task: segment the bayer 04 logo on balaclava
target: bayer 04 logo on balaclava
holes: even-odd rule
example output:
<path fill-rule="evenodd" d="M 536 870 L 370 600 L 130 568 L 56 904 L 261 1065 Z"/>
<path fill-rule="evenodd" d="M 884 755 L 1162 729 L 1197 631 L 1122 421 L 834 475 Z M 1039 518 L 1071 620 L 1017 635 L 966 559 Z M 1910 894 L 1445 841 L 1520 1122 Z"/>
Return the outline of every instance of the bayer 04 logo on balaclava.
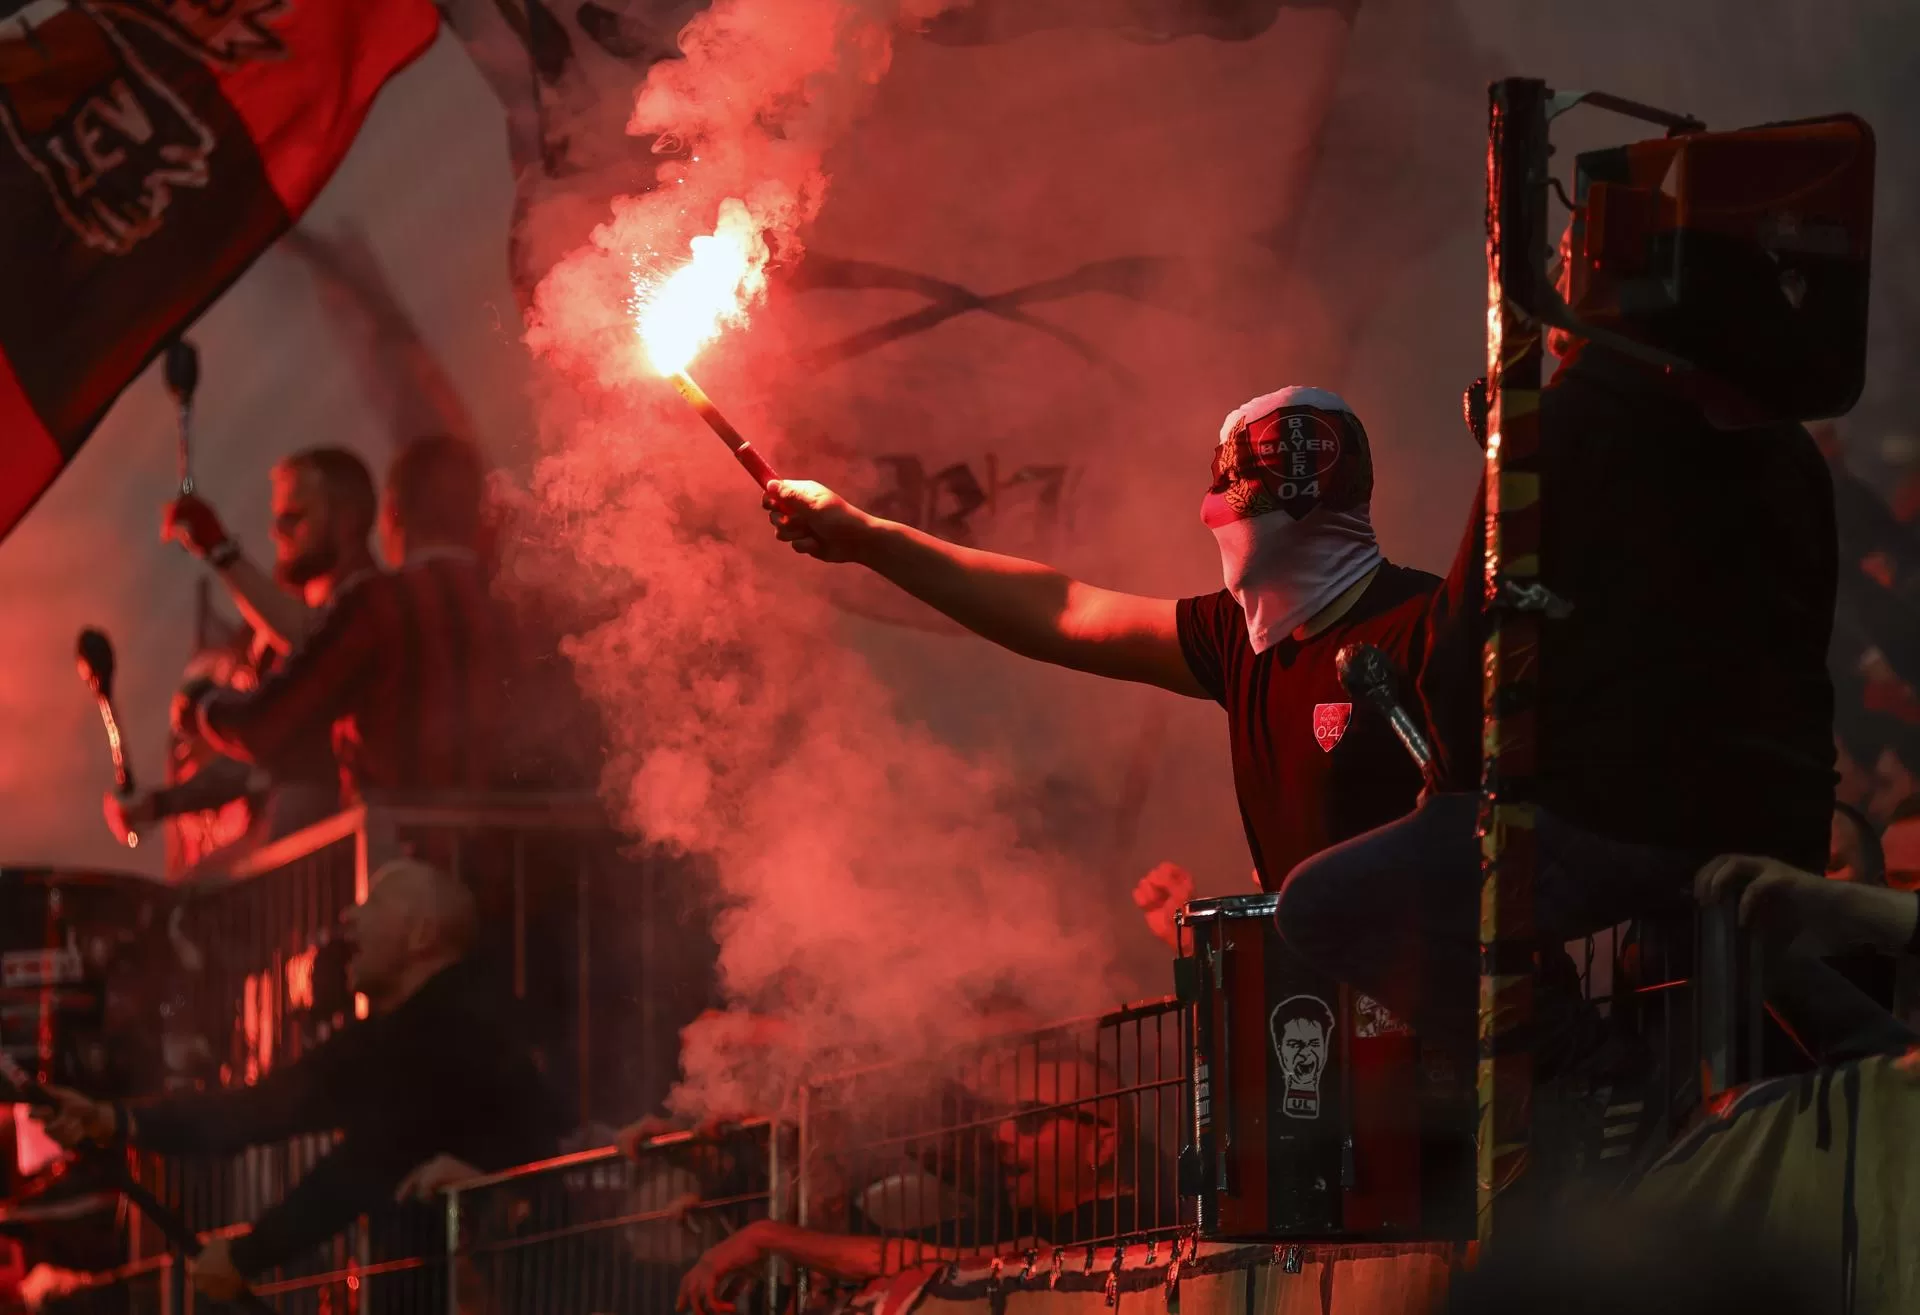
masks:
<path fill-rule="evenodd" d="M 1212 487 L 1240 519 L 1281 510 L 1297 522 L 1322 505 L 1335 512 L 1352 510 L 1370 501 L 1373 479 L 1370 449 L 1364 428 L 1339 396 L 1316 389 L 1291 388 L 1273 396 L 1288 403 L 1249 417 L 1257 402 L 1240 409 L 1237 420 L 1215 449 Z"/>
<path fill-rule="evenodd" d="M 1342 398 L 1325 390 L 1290 386 L 1255 399 L 1227 415 L 1215 448 L 1211 481 L 1201 512 L 1221 551 L 1224 584 L 1242 606 L 1254 652 L 1263 653 L 1368 574 L 1382 560 L 1369 516 L 1374 472 L 1365 428 Z"/>

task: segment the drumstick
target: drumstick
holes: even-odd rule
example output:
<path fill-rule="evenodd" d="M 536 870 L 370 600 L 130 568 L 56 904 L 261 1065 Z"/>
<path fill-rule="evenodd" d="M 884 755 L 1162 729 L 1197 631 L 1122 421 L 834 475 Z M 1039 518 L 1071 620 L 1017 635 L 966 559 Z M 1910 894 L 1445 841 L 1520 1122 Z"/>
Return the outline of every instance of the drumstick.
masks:
<path fill-rule="evenodd" d="M 107 735 L 116 779 L 116 791 L 124 797 L 134 791 L 134 780 L 127 760 L 113 701 L 113 686 L 116 663 L 112 643 L 103 631 L 90 627 L 81 630 L 76 645 L 76 662 L 81 677 L 95 697 Z"/>
<path fill-rule="evenodd" d="M 180 338 L 171 343 L 165 353 L 163 374 L 166 386 L 176 405 L 177 413 L 177 461 L 180 496 L 185 497 L 194 494 L 194 483 L 191 472 L 191 427 L 193 398 L 199 378 L 198 352 L 190 341 Z"/>

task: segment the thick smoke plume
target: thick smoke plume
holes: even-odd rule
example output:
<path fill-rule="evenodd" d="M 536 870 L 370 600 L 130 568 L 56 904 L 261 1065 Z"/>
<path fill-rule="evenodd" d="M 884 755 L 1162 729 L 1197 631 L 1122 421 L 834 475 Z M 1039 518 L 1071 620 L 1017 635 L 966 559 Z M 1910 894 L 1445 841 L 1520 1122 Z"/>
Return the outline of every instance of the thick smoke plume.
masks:
<path fill-rule="evenodd" d="M 785 265 L 798 261 L 803 230 L 818 215 L 827 190 L 823 156 L 845 133 L 890 63 L 895 30 L 948 8 L 952 0 L 723 0 L 696 16 L 680 34 L 684 57 L 655 64 L 638 96 L 627 132 L 651 139 L 662 158 L 653 192 L 616 200 L 611 221 L 595 232 L 592 247 L 560 262 L 538 290 L 531 345 L 557 362 L 590 367 L 603 385 L 631 382 L 641 361 L 608 335 L 617 333 L 634 284 L 644 288 L 685 260 L 691 238 L 713 230 L 724 202 L 742 203 Z"/>
<path fill-rule="evenodd" d="M 673 269 L 729 203 L 744 203 L 781 261 L 790 265 L 828 184 L 821 164 L 887 68 L 894 31 L 939 8 L 924 2 L 733 0 L 700 15 L 681 37 L 687 58 L 657 66 L 639 95 L 632 127 L 666 142 L 658 189 L 620 200 L 589 246 L 556 266 L 538 292 L 531 342 L 556 373 L 540 414 L 548 451 L 534 477 L 546 533 L 521 546 L 522 578 L 552 575 L 602 605 L 605 619 L 571 644 L 582 685 L 609 714 L 612 754 L 603 785 L 640 836 L 710 859 L 719 892 L 720 981 L 731 1005 L 784 1017 L 776 1052 L 730 1068 L 729 1027 L 689 1044 L 676 1106 L 693 1113 L 761 1108 L 800 1068 L 935 1048 L 987 1000 L 1026 999 L 1053 1013 L 1106 1001 L 1108 949 L 1062 908 L 1063 861 L 1034 847 L 1005 803 L 1014 786 L 1003 764 L 959 752 L 895 714 L 889 689 L 839 637 L 812 563 L 796 562 L 772 541 L 752 487 L 641 359 L 628 313 L 634 288 Z M 703 355 L 693 369 L 753 437 L 780 458 L 774 423 L 755 408 L 767 373 L 754 370 L 749 326 Z"/>

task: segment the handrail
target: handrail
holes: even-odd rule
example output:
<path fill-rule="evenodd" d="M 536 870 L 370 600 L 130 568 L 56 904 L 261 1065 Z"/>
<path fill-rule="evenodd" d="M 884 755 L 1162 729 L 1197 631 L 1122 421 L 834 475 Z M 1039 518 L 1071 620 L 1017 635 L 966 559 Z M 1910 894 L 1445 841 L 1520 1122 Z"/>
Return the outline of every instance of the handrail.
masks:
<path fill-rule="evenodd" d="M 242 857 L 225 870 L 191 879 L 189 886 L 201 890 L 218 890 L 261 875 L 313 854 L 326 847 L 375 828 L 424 826 L 444 828 L 538 826 L 552 829 L 590 830 L 608 826 L 608 817 L 597 795 L 587 791 L 443 792 L 399 795 L 378 793 Z"/>
<path fill-rule="evenodd" d="M 350 1280 L 363 1280 L 390 1274 L 416 1271 L 444 1261 L 438 1257 L 415 1256 L 348 1266 L 320 1273 L 273 1281 L 263 1281 L 253 1286 L 252 1290 L 261 1296 L 277 1296 Z"/>
<path fill-rule="evenodd" d="M 628 1212 L 565 1225 L 531 1233 L 517 1233 L 508 1238 L 461 1247 L 455 1254 L 465 1256 L 500 1253 L 528 1248 L 559 1240 L 584 1236 L 611 1229 L 626 1228 L 638 1224 L 675 1222 L 694 1209 L 721 1210 L 762 1200 L 766 1193 L 747 1192 L 724 1197 L 705 1198 L 685 1204 L 675 1203 L 651 1209 Z"/>
<path fill-rule="evenodd" d="M 357 834 L 364 824 L 365 810 L 362 805 L 348 808 L 270 843 L 241 858 L 224 871 L 193 878 L 188 884 L 191 889 L 211 891 L 234 885 L 286 865 Z"/>
<path fill-rule="evenodd" d="M 436 1308 L 443 1295 L 448 1315 L 457 1313 L 465 1278 L 458 1262 L 472 1258 L 536 1254 L 570 1239 L 679 1218 L 690 1208 L 717 1211 L 721 1227 L 734 1228 L 763 1201 L 772 1216 L 784 1192 L 801 1190 L 805 1175 L 804 1157 L 797 1178 L 788 1180 L 787 1149 L 777 1143 L 790 1124 L 763 1116 L 731 1126 L 729 1131 L 754 1136 L 751 1155 L 767 1173 L 766 1187 L 730 1191 L 713 1182 L 701 1190 L 725 1192 L 698 1200 L 654 1201 L 625 1190 L 646 1180 L 615 1177 L 602 1182 L 594 1172 L 608 1167 L 645 1169 L 650 1155 L 727 1141 L 683 1129 L 648 1138 L 631 1161 L 615 1144 L 592 1147 L 462 1179 L 442 1190 L 445 1248 L 376 1262 L 327 1267 L 324 1272 L 260 1281 L 256 1293 L 270 1298 L 322 1289 L 336 1283 L 412 1273 L 444 1274 L 445 1294 L 434 1288 Z M 463 1225 L 486 1216 L 486 1189 L 530 1183 L 540 1178 L 570 1201 L 581 1177 L 613 1189 L 618 1200 L 597 1196 L 578 1215 L 567 1211 L 537 1215 L 532 1230 L 501 1237 L 463 1235 Z M 1177 997 L 1169 996 L 1130 1002 L 1109 1010 L 980 1038 L 985 1045 L 1017 1046 L 1087 1027 L 1143 1027 L 1138 1044 L 1152 1044 L 1154 1016 L 1179 1009 Z M 1185 1070 L 1156 1061 L 1155 1074 L 1120 1079 L 1113 1089 L 1047 1097 L 1038 1108 L 1065 1109 L 1101 1101 L 1133 1101 L 1186 1082 Z M 131 1266 L 88 1276 L 89 1287 L 164 1271 L 165 1257 L 152 1257 Z M 999 1120 L 969 1115 L 940 1125 L 940 1134 L 974 1137 Z M 1177 1218 L 1157 1215 L 1132 1232 L 1139 1237 L 1169 1233 L 1178 1227 Z M 886 1154 L 900 1139 L 887 1135 L 855 1149 L 862 1155 Z M 790 1268 L 774 1282 L 777 1289 L 792 1277 Z M 218 1235 L 231 1235 L 245 1226 L 217 1229 Z M 996 1236 L 982 1242 L 988 1248 L 1004 1240 Z M 853 1075 L 842 1070 L 827 1081 Z"/>
<path fill-rule="evenodd" d="M 457 1181 L 441 1189 L 448 1194 L 471 1191 L 545 1173 L 628 1158 L 617 1145 L 608 1145 L 564 1154 Z M 692 1143 L 711 1144 L 713 1139 L 700 1136 L 688 1129 L 658 1135 L 641 1143 L 640 1150 L 645 1151 Z M 762 1117 L 728 1125 L 730 1131 L 752 1131 L 773 1127 L 773 1120 Z"/>

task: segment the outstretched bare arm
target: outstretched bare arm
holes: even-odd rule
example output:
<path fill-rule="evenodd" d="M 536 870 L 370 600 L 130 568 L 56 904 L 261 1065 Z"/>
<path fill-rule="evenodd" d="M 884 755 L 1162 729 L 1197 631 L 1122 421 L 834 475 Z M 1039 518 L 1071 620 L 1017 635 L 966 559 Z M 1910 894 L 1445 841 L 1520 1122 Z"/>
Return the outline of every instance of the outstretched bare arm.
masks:
<path fill-rule="evenodd" d="M 1183 656 L 1177 632 L 1174 600 L 1143 597 L 1091 586 L 1040 563 L 951 544 L 910 527 L 868 515 L 822 485 L 808 481 L 774 481 L 764 501 L 780 538 L 802 553 L 827 561 L 860 563 L 973 632 L 1023 656 L 1107 677 L 1155 685 L 1189 697 L 1207 697 Z"/>

